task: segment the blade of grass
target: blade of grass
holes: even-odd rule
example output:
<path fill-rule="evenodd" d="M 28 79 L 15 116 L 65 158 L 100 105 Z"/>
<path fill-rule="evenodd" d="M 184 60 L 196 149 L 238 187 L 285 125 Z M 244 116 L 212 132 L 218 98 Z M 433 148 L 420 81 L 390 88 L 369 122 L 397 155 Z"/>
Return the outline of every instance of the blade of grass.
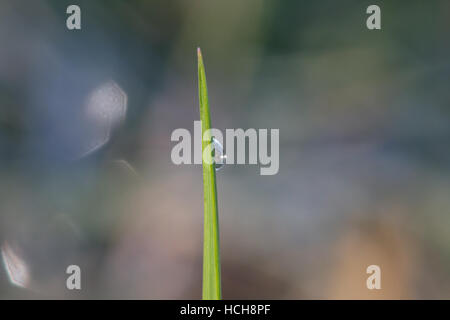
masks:
<path fill-rule="evenodd" d="M 210 112 L 204 64 L 200 48 L 198 48 L 198 72 L 199 98 L 200 118 L 202 126 L 202 155 L 204 198 L 204 240 L 203 263 L 203 291 L 202 296 L 204 300 L 217 300 L 221 299 L 221 279 L 219 238 L 218 212 L 217 201 L 216 176 L 215 166 L 213 161 L 211 152 L 204 152 L 210 145 L 212 141 L 212 137 L 209 130 L 211 127 Z"/>

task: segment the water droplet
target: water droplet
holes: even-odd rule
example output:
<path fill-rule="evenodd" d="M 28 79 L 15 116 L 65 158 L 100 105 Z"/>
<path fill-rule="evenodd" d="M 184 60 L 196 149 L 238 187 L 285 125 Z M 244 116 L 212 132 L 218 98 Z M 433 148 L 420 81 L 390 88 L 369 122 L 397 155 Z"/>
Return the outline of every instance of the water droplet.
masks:
<path fill-rule="evenodd" d="M 213 137 L 212 144 L 213 142 L 213 157 L 216 171 L 220 170 L 223 166 L 225 164 L 226 158 L 227 156 L 223 154 L 223 147 L 221 143 L 218 140 Z"/>

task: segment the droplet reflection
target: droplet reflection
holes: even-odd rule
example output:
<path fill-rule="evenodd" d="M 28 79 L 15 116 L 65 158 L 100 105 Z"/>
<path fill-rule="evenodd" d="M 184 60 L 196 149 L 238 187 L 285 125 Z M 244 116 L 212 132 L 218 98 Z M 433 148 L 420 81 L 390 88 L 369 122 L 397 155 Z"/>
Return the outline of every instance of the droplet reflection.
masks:
<path fill-rule="evenodd" d="M 27 266 L 23 259 L 19 257 L 9 244 L 5 242 L 1 247 L 1 253 L 4 266 L 9 279 L 11 283 L 17 286 L 25 288 L 29 282 L 29 271 Z"/>
<path fill-rule="evenodd" d="M 226 158 L 227 156 L 223 154 L 223 148 L 222 144 L 216 139 L 214 137 L 212 141 L 213 145 L 213 154 L 215 166 L 216 171 L 220 170 L 223 166 L 225 163 Z"/>
<path fill-rule="evenodd" d="M 119 123 L 125 118 L 127 107 L 127 94 L 121 89 L 117 83 L 111 81 L 102 85 L 93 91 L 88 100 L 86 111 L 89 118 L 95 121 L 100 125 L 107 125 L 111 127 L 115 127 Z"/>
<path fill-rule="evenodd" d="M 117 127 L 125 118 L 127 107 L 127 95 L 115 81 L 109 81 L 96 88 L 89 96 L 85 109 L 86 116 L 91 128 L 89 129 L 90 133 L 90 138 L 84 147 L 79 158 L 82 158 L 89 155 L 102 147 L 110 141 L 111 131 Z"/>

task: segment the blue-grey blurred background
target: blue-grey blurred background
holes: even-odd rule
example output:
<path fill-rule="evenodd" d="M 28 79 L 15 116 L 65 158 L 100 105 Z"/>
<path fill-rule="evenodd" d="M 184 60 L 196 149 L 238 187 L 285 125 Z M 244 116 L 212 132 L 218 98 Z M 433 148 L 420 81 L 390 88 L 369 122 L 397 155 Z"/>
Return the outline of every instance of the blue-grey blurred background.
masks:
<path fill-rule="evenodd" d="M 169 1 L 88 0 L 84 1 L 0 0 L 0 239 L 1 245 L 0 298 L 52 298 L 201 299 L 203 204 L 201 166 L 172 164 L 170 134 L 177 128 L 193 129 L 193 121 L 198 119 L 196 48 L 201 46 L 206 65 L 213 126 L 217 128 L 276 128 L 280 130 L 280 170 L 276 176 L 260 176 L 258 165 L 228 165 L 217 173 L 221 239 L 223 297 L 237 299 L 450 298 L 450 41 L 450 2 L 446 0 L 374 1 L 179 0 Z M 66 289 L 66 266 L 76 264 L 82 269 L 82 291 Z M 371 31 L 366 28 L 366 8 L 373 3 L 381 7 L 382 29 Z M 382 290 L 366 289 L 366 267 L 373 264 L 381 266 Z M 82 30 L 68 31 L 66 8 L 72 4 L 80 5 Z"/>

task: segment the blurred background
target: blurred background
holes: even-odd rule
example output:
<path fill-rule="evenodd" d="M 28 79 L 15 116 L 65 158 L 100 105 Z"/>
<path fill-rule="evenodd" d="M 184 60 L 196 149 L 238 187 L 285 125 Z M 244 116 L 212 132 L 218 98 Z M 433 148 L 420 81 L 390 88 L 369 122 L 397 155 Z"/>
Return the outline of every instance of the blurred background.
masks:
<path fill-rule="evenodd" d="M 201 46 L 206 65 L 213 126 L 217 128 L 278 128 L 280 132 L 280 170 L 276 176 L 261 176 L 257 165 L 227 165 L 217 173 L 220 219 L 223 295 L 224 299 L 450 299 L 450 89 L 450 1 L 376 1 L 344 0 L 297 1 L 256 0 L 198 1 L 129 1 L 119 0 L 59 1 L 0 0 L 0 240 L 1 244 L 0 298 L 196 299 L 201 298 L 203 205 L 201 165 L 173 165 L 170 156 L 174 143 L 169 138 L 176 127 L 193 131 L 193 121 L 198 119 L 196 48 Z M 382 30 L 368 31 L 366 9 L 371 3 L 381 6 Z M 66 267 L 73 264 L 80 266 L 82 291 L 66 289 Z M 381 266 L 381 290 L 366 289 L 366 267 L 373 264 Z M 73 3 L 81 7 L 81 30 L 68 31 L 66 8 Z"/>

